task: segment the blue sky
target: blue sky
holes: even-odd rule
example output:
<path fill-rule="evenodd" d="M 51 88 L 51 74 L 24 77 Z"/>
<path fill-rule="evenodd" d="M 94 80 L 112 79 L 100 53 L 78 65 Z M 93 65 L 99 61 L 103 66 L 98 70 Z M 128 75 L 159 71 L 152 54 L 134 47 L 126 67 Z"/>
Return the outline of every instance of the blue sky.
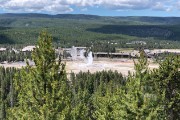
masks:
<path fill-rule="evenodd" d="M 164 16 L 162 17 L 171 16 L 176 16 L 180 17 L 180 0 L 0 0 L 0 13 L 38 13 L 57 14 L 61 14 L 65 13 L 74 14 L 89 14 L 105 16 Z"/>

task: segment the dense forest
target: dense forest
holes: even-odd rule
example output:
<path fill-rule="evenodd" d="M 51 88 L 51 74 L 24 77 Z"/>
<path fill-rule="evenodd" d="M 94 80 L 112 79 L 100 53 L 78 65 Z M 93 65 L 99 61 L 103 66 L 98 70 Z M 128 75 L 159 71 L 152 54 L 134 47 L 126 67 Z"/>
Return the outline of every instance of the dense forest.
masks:
<path fill-rule="evenodd" d="M 134 41 L 144 41 L 148 43 L 143 47 L 150 48 L 179 48 L 180 44 L 179 42 L 180 36 L 180 24 L 179 22 L 180 18 L 176 17 L 115 17 L 109 17 L 90 15 L 81 15 L 61 14 L 57 15 L 35 14 L 0 14 L 0 44 L 37 44 L 37 38 L 42 28 L 46 28 L 50 32 L 52 33 L 53 38 L 53 42 L 58 46 L 64 47 L 79 46 L 84 46 L 89 47 L 93 45 L 95 48 L 104 46 L 104 44 L 110 43 L 113 48 L 137 48 L 137 45 L 131 44 L 125 44 Z"/>
<path fill-rule="evenodd" d="M 32 57 L 36 67 L 30 66 L 27 61 L 27 66 L 21 69 L 9 68 L 0 68 L 0 105 L 0 119 L 21 120 L 31 119 L 34 120 L 178 120 L 180 117 L 180 70 L 179 72 L 180 64 L 180 56 L 169 56 L 159 63 L 159 69 L 150 70 L 148 67 L 148 61 L 142 50 L 139 59 L 135 63 L 135 73 L 131 73 L 126 77 L 116 71 L 103 71 L 94 73 L 86 72 L 87 73 L 81 72 L 77 74 L 71 73 L 68 80 L 65 68 L 65 64 L 61 62 L 61 60 L 56 61 L 56 57 L 52 42 L 53 38 L 45 31 L 39 35 L 37 46 L 39 46 L 32 53 Z"/>
<path fill-rule="evenodd" d="M 29 51 L 24 52 L 20 51 L 16 52 L 11 50 L 8 50 L 0 52 L 0 62 L 3 63 L 5 61 L 10 62 L 14 62 L 25 61 L 26 59 L 30 59 L 31 61 L 31 52 Z"/>

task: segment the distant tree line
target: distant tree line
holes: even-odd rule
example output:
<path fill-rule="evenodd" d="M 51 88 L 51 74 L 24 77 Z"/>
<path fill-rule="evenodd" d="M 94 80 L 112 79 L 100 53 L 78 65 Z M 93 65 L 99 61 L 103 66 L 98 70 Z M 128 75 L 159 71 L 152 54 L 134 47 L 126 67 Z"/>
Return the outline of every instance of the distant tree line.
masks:
<path fill-rule="evenodd" d="M 180 37 L 180 25 L 160 25 L 162 23 L 158 23 L 159 25 L 147 25 L 143 22 L 139 21 L 140 22 L 134 21 L 124 21 L 112 19 L 107 21 L 106 18 L 100 19 L 89 19 L 91 20 L 85 19 L 80 20 L 74 19 L 60 19 L 48 18 L 41 16 L 44 18 L 37 17 L 29 18 L 29 16 L 24 18 L 20 18 L 15 16 L 13 17 L 8 17 L 0 18 L 0 44 L 12 44 L 10 45 L 19 44 L 36 44 L 38 35 L 42 28 L 45 28 L 52 33 L 53 38 L 53 42 L 60 47 L 82 46 L 89 47 L 93 44 L 95 46 L 100 46 L 98 43 L 100 43 L 101 47 L 106 46 L 107 42 L 112 43 L 118 43 L 116 44 L 111 44 L 111 47 L 116 48 L 136 48 L 140 45 L 126 45 L 127 42 L 135 41 L 139 40 L 147 42 L 146 48 L 180 48 L 180 43 L 178 42 Z M 107 51 L 102 49 L 102 53 L 103 52 Z"/>
<path fill-rule="evenodd" d="M 29 51 L 24 51 L 26 52 L 19 51 L 16 53 L 15 51 L 11 50 L 7 50 L 5 51 L 1 51 L 0 54 L 0 62 L 5 62 L 3 61 L 12 62 L 23 61 L 27 59 L 31 59 L 31 52 Z"/>

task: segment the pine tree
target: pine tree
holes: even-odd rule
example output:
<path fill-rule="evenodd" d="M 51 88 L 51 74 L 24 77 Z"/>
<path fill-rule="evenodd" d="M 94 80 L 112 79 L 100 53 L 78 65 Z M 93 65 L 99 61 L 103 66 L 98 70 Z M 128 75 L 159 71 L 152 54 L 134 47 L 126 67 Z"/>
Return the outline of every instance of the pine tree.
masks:
<path fill-rule="evenodd" d="M 5 82 L 6 84 L 5 77 L 5 68 L 1 67 L 0 68 L 1 75 L 0 76 L 1 76 L 0 81 L 0 86 L 1 84 L 0 89 L 1 87 L 0 92 L 0 98 L 1 96 L 0 101 L 1 105 L 0 106 L 1 107 L 0 110 L 0 119 L 5 119 L 6 117 L 6 86 Z"/>
<path fill-rule="evenodd" d="M 121 94 L 118 94 L 117 90 L 122 89 L 123 83 L 122 85 L 121 81 L 126 78 L 123 78 L 120 73 L 119 75 L 117 72 L 107 71 L 109 72 L 104 71 L 100 73 L 102 74 L 100 75 L 99 76 L 100 82 L 97 90 L 93 95 L 93 100 L 94 110 L 93 115 L 94 119 L 107 120 L 115 120 L 124 119 L 122 115 L 124 111 L 122 109 L 122 105 L 119 98 L 121 98 Z M 118 76 L 119 76 L 119 78 L 115 78 Z"/>
<path fill-rule="evenodd" d="M 16 77 L 14 84 L 15 88 L 18 93 L 17 97 L 18 101 L 15 107 L 10 110 L 12 115 L 13 116 L 8 116 L 12 119 L 26 119 L 47 120 L 51 119 L 54 120 L 58 119 L 57 120 L 61 119 L 61 120 L 70 118 L 71 106 L 71 92 L 69 87 L 70 87 L 66 77 L 65 66 L 60 60 L 56 62 L 55 54 L 55 50 L 53 49 L 52 42 L 52 37 L 45 31 L 43 31 L 40 35 L 38 41 L 38 43 L 32 54 L 32 58 L 35 64 L 35 66 L 30 66 L 28 62 L 27 61 L 27 66 L 23 68 L 20 72 L 20 77 Z"/>
<path fill-rule="evenodd" d="M 112 88 L 113 84 L 111 80 L 110 82 L 105 85 L 106 86 L 105 90 L 106 91 L 102 91 L 102 83 L 100 83 L 99 90 L 95 93 L 93 97 L 93 101 L 95 109 L 94 113 L 93 114 L 94 119 L 107 120 L 113 120 L 122 119 L 121 116 L 119 116 L 120 111 L 119 110 L 117 106 L 119 104 L 116 100 L 116 96 L 113 94 L 113 90 Z M 103 92 L 103 94 L 101 93 Z"/>
<path fill-rule="evenodd" d="M 180 108 L 180 71 L 179 72 L 180 66 L 180 57 L 178 56 L 173 56 L 171 55 L 165 59 L 162 63 L 160 63 L 159 69 L 153 71 L 153 75 L 152 76 L 154 79 L 154 85 L 156 88 L 156 92 L 159 93 L 159 106 L 163 106 L 161 111 L 159 111 L 160 115 L 162 115 L 168 119 L 173 120 L 179 119 L 180 117 L 180 112 L 179 114 Z"/>
<path fill-rule="evenodd" d="M 8 68 L 0 67 L 0 119 L 5 119 L 7 118 L 8 110 L 9 107 L 13 107 L 14 99 L 14 95 L 12 83 L 13 77 L 16 70 L 15 68 Z"/>
<path fill-rule="evenodd" d="M 122 108 L 121 111 L 125 111 L 120 115 L 125 119 L 141 120 L 148 119 L 156 119 L 156 115 L 153 114 L 156 113 L 156 107 L 153 105 L 157 103 L 155 97 L 157 96 L 151 91 L 152 87 L 150 83 L 151 79 L 151 77 L 150 72 L 148 68 L 148 62 L 146 57 L 145 56 L 143 50 L 140 54 L 140 59 L 139 57 L 138 62 L 135 62 L 135 73 L 129 75 L 124 89 L 119 89 L 117 93 L 117 94 L 121 95 L 119 97 L 120 104 L 124 107 L 120 107 Z"/>
<path fill-rule="evenodd" d="M 71 75 L 73 95 L 73 102 L 72 119 L 77 120 L 92 119 L 92 115 L 93 107 L 92 103 L 91 98 L 93 94 L 93 90 L 94 90 L 92 86 L 92 76 L 89 72 L 85 73 L 80 72 L 80 73 L 76 75 L 76 78 L 73 73 Z"/>

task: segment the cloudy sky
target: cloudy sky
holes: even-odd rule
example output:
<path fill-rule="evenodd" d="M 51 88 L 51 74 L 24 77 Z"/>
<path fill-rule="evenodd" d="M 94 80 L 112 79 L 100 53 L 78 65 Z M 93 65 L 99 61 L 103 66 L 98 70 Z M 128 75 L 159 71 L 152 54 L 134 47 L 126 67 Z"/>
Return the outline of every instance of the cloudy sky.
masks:
<path fill-rule="evenodd" d="M 74 14 L 91 14 L 105 16 L 180 16 L 180 0 L 0 0 L 0 13 L 38 13 L 57 14 L 61 14 L 65 13 Z"/>

